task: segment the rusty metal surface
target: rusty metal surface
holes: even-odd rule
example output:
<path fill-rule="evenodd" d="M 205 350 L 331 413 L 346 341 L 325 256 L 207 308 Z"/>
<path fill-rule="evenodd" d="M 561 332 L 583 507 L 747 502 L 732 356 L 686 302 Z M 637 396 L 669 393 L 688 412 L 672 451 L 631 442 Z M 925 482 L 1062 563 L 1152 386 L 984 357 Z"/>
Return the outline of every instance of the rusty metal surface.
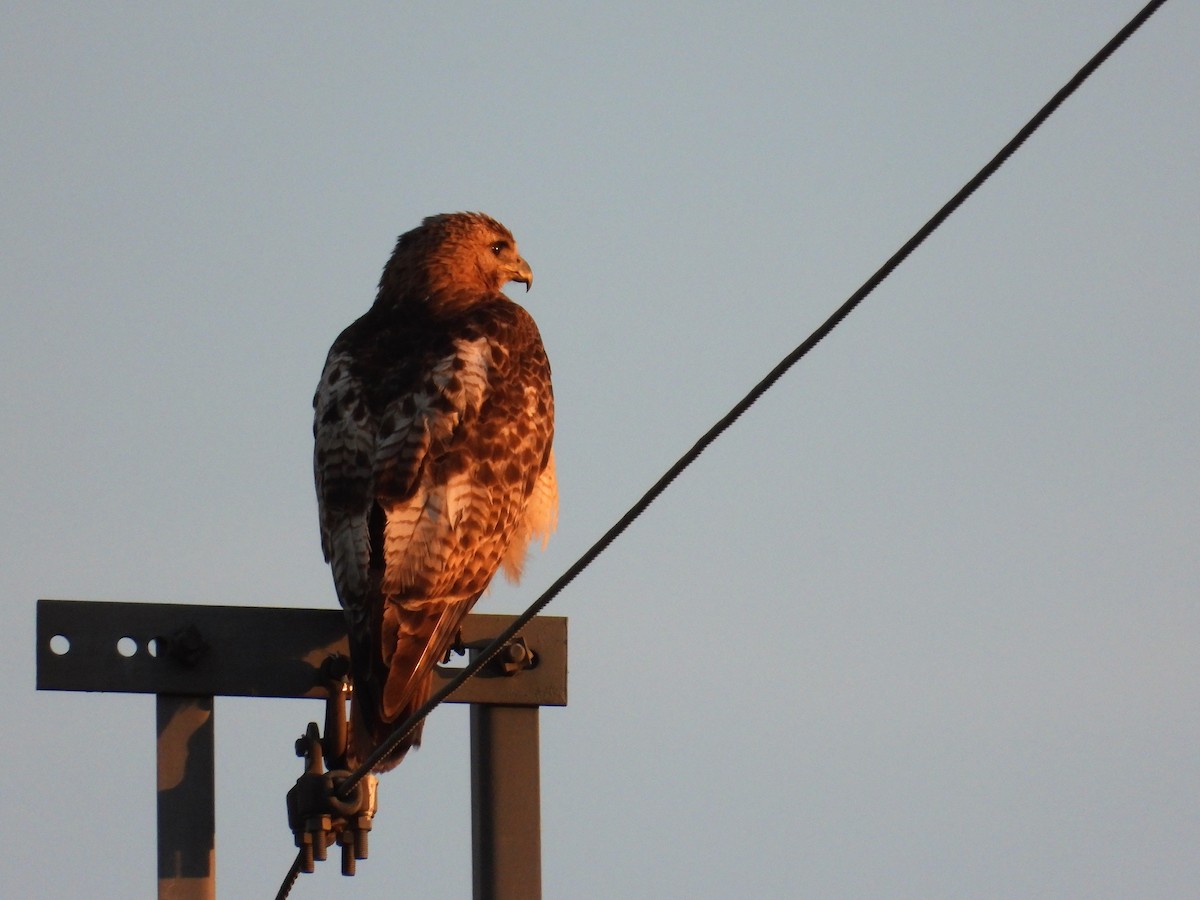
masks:
<path fill-rule="evenodd" d="M 160 694 L 323 698 L 326 694 L 317 671 L 328 654 L 347 651 L 341 610 L 62 600 L 42 599 L 37 606 L 37 685 L 40 690 L 104 691 Z M 522 706 L 567 704 L 567 619 L 547 616 L 534 618 L 520 634 L 536 656 L 536 666 L 510 678 L 497 674 L 474 677 L 450 698 L 451 703 L 497 703 Z M 463 642 L 476 646 L 499 634 L 514 617 L 497 615 L 470 615 L 463 626 Z M 451 668 L 439 671 L 435 690 L 456 672 Z"/>

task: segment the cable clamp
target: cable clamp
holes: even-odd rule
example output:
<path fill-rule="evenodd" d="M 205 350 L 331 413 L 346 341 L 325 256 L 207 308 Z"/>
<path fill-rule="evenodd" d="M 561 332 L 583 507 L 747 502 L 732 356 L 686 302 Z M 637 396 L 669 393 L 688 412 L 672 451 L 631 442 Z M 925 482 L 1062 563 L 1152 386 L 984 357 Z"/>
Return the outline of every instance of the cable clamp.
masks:
<path fill-rule="evenodd" d="M 311 873 L 315 870 L 315 862 L 327 860 L 327 850 L 335 841 L 342 849 L 342 875 L 355 875 L 356 861 L 368 857 L 368 837 L 377 808 L 377 778 L 369 774 L 361 779 L 346 798 L 338 797 L 338 789 L 351 773 L 342 767 L 327 771 L 324 766 L 327 757 L 335 766 L 344 766 L 346 735 L 345 699 L 349 693 L 344 659 L 334 655 L 321 666 L 329 688 L 326 716 L 326 737 L 322 740 L 317 723 L 310 722 L 304 735 L 295 742 L 296 755 L 305 759 L 305 770 L 287 796 L 288 821 L 301 854 L 300 872 Z"/>

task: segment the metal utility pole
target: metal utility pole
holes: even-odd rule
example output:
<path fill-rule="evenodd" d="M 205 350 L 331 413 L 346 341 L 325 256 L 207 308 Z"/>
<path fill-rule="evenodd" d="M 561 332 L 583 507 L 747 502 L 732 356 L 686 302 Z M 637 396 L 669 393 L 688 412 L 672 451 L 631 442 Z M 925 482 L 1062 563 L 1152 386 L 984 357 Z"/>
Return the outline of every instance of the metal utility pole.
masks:
<path fill-rule="evenodd" d="M 336 610 L 39 600 L 37 612 L 37 685 L 40 690 L 132 692 L 157 694 L 158 890 L 159 900 L 211 900 L 215 897 L 214 696 L 326 698 L 319 667 L 332 653 L 348 653 L 342 614 Z M 449 701 L 472 704 L 471 739 L 474 894 L 475 900 L 536 900 L 541 896 L 538 707 L 566 705 L 566 618 L 537 616 L 501 654 L 500 664 L 465 683 Z M 463 625 L 463 643 L 480 648 L 514 621 L 510 616 L 470 615 Z M 452 669 L 437 672 L 444 682 L 455 675 Z"/>

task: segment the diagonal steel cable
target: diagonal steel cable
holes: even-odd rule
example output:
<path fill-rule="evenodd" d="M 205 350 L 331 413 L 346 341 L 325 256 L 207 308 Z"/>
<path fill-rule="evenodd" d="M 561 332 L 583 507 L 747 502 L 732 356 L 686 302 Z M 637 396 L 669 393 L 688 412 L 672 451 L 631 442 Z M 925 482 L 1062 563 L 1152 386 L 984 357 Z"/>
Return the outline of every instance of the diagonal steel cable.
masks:
<path fill-rule="evenodd" d="M 932 233 L 987 180 L 1096 69 L 1167 0 L 1152 0 L 1067 82 L 990 161 L 986 164 L 809 337 L 782 360 L 660 477 L 631 508 L 508 627 L 471 661 L 456 678 L 430 697 L 429 701 L 402 723 L 341 785 L 339 795 L 345 797 L 357 782 L 382 760 L 435 708 L 477 672 L 535 616 L 644 512 L 688 466 L 788 371 L 839 324 Z"/>
<path fill-rule="evenodd" d="M 304 851 L 300 850 L 294 860 L 276 895 L 276 900 L 286 900 L 297 880 L 302 868 L 302 863 L 304 856 Z"/>
<path fill-rule="evenodd" d="M 787 355 L 658 479 L 629 510 L 492 642 L 479 652 L 455 679 L 445 685 L 405 721 L 340 784 L 338 795 L 344 799 L 373 767 L 388 756 L 423 719 L 485 665 L 646 510 L 689 465 L 804 356 L 816 346 L 1023 145 L 1026 140 L 1055 112 L 1069 96 L 1167 1 L 1151 0 L 1059 89 L 993 158 L 986 164 L 799 346 Z M 276 900 L 285 900 L 288 892 L 282 889 Z"/>

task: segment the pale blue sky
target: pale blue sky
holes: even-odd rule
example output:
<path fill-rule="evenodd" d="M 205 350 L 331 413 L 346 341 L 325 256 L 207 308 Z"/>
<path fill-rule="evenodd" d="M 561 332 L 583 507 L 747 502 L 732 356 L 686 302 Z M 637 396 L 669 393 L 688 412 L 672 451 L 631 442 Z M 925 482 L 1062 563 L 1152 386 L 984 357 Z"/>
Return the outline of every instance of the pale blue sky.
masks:
<path fill-rule="evenodd" d="M 1 883 L 12 897 L 152 896 L 154 888 L 154 709 L 150 697 L 35 693 L 33 612 L 37 597 L 332 607 L 336 601 L 318 543 L 310 468 L 310 398 L 329 342 L 368 306 L 394 237 L 433 212 L 482 208 L 510 226 L 537 275 L 525 302 L 540 323 L 556 374 L 561 529 L 519 588 L 500 585 L 478 610 L 518 612 L 597 538 L 685 448 L 866 278 L 1140 7 L 1138 1 L 1064 0 L 1053 3 L 427 4 L 3 5 L 0 47 L 3 435 L 4 659 Z M 547 611 L 570 617 L 570 706 L 542 714 L 544 861 L 546 897 L 1182 897 L 1200 881 L 1200 552 L 1199 88 L 1200 10 L 1179 0 L 1165 6 L 974 199 L 728 434 Z M 466 710 L 447 706 L 433 715 L 423 748 L 383 781 L 371 857 L 349 881 L 331 863 L 298 883 L 293 898 L 470 895 Z M 320 705 L 301 701 L 218 701 L 218 891 L 224 897 L 272 897 L 293 856 L 283 797 L 300 770 L 291 745 Z"/>

